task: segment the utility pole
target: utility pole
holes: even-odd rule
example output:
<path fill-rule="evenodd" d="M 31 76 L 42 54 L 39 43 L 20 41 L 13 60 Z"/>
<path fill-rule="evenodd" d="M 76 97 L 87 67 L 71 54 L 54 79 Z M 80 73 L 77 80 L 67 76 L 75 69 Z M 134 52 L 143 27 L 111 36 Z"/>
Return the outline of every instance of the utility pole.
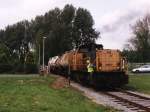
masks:
<path fill-rule="evenodd" d="M 39 69 L 40 71 L 40 43 L 39 45 L 39 62 L 38 60 Z"/>
<path fill-rule="evenodd" d="M 45 66 L 44 62 L 44 58 L 45 54 L 44 55 L 45 45 L 45 39 L 48 37 L 43 37 L 43 71 L 44 69 L 44 64 Z"/>
<path fill-rule="evenodd" d="M 23 44 L 24 44 L 28 43 L 26 41 L 27 35 L 27 31 L 26 33 L 27 28 L 26 21 L 24 23 L 24 35 Z M 27 56 L 25 49 L 24 49 L 23 53 L 24 51 L 24 59 L 23 68 L 24 74 L 26 71 L 25 72 L 26 65 L 26 63 L 25 65 Z M 25 46 L 24 45 L 24 47 L 25 47 Z"/>

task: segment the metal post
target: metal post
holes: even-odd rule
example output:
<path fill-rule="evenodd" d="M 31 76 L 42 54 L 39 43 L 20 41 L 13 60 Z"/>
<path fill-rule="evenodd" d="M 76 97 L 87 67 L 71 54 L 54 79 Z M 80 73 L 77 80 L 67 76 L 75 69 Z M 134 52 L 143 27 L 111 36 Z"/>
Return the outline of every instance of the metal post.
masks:
<path fill-rule="evenodd" d="M 39 71 L 40 69 L 40 43 L 39 45 L 39 63 L 38 61 Z"/>
<path fill-rule="evenodd" d="M 27 34 L 26 30 L 27 30 L 26 22 L 24 22 L 24 42 L 26 43 Z M 25 62 L 26 64 L 26 60 L 27 54 L 24 49 L 24 55 L 25 55 L 24 59 L 23 68 L 24 74 L 26 71 L 25 70 L 26 66 Z"/>
<path fill-rule="evenodd" d="M 44 37 L 43 39 L 43 71 L 44 69 Z"/>
<path fill-rule="evenodd" d="M 70 81 L 71 83 L 70 79 L 71 80 L 70 74 L 71 76 L 70 65 L 69 63 L 68 68 L 68 82 L 70 87 Z"/>
<path fill-rule="evenodd" d="M 46 38 L 47 37 L 43 37 L 43 71 L 44 69 L 44 54 L 45 44 L 44 46 L 45 43 L 44 42 Z"/>

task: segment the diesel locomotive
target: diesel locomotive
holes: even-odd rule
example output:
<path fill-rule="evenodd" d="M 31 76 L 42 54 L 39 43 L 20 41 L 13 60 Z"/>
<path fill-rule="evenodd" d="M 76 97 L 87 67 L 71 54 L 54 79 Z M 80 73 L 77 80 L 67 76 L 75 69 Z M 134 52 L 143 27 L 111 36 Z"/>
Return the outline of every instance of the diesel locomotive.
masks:
<path fill-rule="evenodd" d="M 66 77 L 69 77 L 74 80 L 80 83 L 90 85 L 96 87 L 112 87 L 110 88 L 120 87 L 128 83 L 127 64 L 126 58 L 124 58 L 119 50 L 107 49 L 103 49 L 103 45 L 99 44 L 91 44 L 89 45 L 82 45 L 77 48 L 77 49 L 65 52 L 65 53 L 60 56 L 56 56 L 49 59 L 48 66 L 48 71 L 51 73 L 62 75 Z M 92 63 L 94 68 L 94 72 L 91 74 L 88 73 L 87 68 L 87 60 L 90 60 L 91 64 Z"/>

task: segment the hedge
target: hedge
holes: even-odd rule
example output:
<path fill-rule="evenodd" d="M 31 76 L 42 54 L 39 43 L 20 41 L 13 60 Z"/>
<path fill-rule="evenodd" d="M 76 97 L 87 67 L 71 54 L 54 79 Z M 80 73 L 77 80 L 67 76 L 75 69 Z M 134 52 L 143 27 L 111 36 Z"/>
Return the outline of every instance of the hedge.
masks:
<path fill-rule="evenodd" d="M 21 64 L 17 64 L 13 65 L 9 64 L 0 64 L 0 73 L 14 73 L 12 74 L 17 73 L 22 73 L 27 74 L 34 73 L 38 73 L 38 69 L 36 64 L 24 64 L 26 65 Z"/>

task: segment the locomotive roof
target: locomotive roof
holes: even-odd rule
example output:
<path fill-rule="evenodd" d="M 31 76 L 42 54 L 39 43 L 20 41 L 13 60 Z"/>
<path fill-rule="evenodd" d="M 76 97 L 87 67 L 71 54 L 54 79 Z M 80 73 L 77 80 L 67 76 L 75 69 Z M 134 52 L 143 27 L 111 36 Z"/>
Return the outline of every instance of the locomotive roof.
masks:
<path fill-rule="evenodd" d="M 99 49 L 103 49 L 103 45 L 101 44 L 89 44 L 85 45 L 81 45 L 77 48 L 82 49 L 87 49 L 88 47 L 88 49 L 93 47 Z"/>
<path fill-rule="evenodd" d="M 79 49 L 77 50 L 84 49 L 90 49 L 94 47 L 95 48 L 99 49 L 103 49 L 103 45 L 101 44 L 89 44 L 85 45 L 81 45 L 75 49 L 68 51 L 65 52 L 65 53 L 77 51 L 75 50 Z M 64 53 L 63 52 L 63 54 L 64 54 Z"/>

